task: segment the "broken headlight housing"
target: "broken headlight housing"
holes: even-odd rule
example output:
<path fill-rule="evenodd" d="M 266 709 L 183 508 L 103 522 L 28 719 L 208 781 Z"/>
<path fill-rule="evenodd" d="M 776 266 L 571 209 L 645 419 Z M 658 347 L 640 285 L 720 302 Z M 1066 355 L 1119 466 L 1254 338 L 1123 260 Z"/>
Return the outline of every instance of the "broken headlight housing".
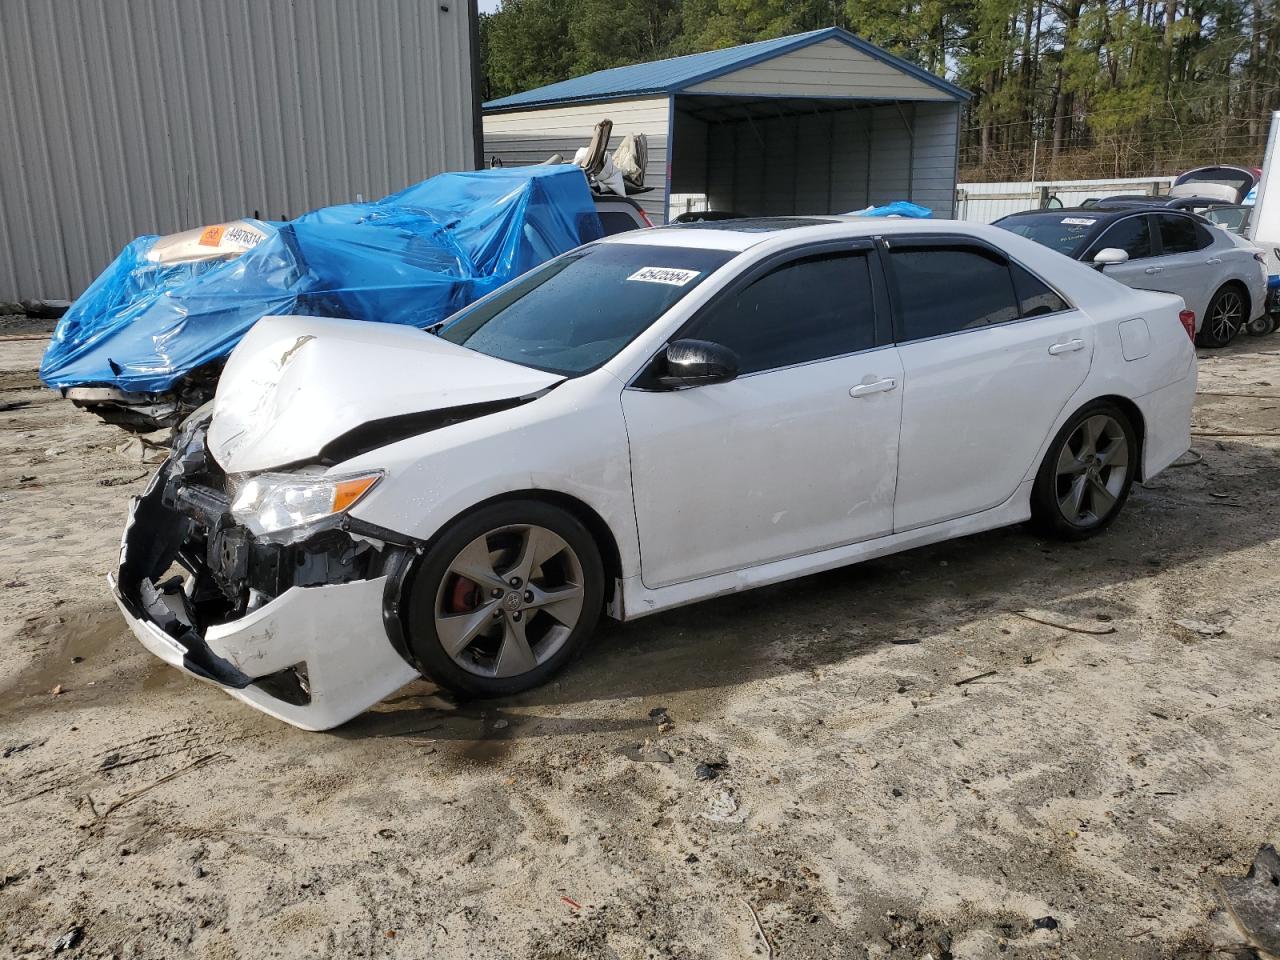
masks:
<path fill-rule="evenodd" d="M 383 476 L 382 470 L 368 473 L 342 477 L 298 474 L 264 473 L 242 478 L 237 485 L 231 508 L 232 517 L 257 537 L 314 523 L 345 512 L 362 498 Z"/>

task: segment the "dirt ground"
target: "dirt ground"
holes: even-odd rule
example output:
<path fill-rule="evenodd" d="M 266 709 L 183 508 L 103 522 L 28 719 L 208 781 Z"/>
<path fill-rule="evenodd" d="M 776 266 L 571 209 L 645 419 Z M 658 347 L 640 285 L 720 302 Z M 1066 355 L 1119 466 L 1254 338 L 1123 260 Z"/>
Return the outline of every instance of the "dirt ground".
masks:
<path fill-rule="evenodd" d="M 0 342 L 0 404 L 28 402 L 0 415 L 0 955 L 50 956 L 60 935 L 81 930 L 65 957 L 705 958 L 1251 957 L 1215 894 L 1215 877 L 1242 874 L 1262 842 L 1280 842 L 1280 566 L 1275 563 L 1280 527 L 1280 336 L 1241 341 L 1202 360 L 1197 432 L 1192 462 L 1135 489 L 1124 515 L 1104 537 L 1074 547 L 1042 542 L 1022 527 L 994 532 L 606 629 L 553 686 L 505 702 L 455 703 L 422 681 L 336 732 L 310 735 L 274 721 L 156 662 L 128 635 L 107 593 L 126 502 L 149 470 L 125 436 L 37 387 L 38 340 Z M 637 761 L 620 752 L 648 740 L 671 762 Z M 715 779 L 696 779 L 698 763 L 725 762 Z"/>

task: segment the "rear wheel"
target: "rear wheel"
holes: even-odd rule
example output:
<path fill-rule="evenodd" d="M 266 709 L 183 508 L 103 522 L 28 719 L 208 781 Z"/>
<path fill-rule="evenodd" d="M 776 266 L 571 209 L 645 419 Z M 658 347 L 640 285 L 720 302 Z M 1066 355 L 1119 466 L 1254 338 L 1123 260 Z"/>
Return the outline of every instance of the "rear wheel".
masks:
<path fill-rule="evenodd" d="M 1208 306 L 1197 340 L 1200 345 L 1206 347 L 1226 347 L 1246 324 L 1248 311 L 1246 294 L 1235 284 L 1227 284 L 1217 291 Z"/>
<path fill-rule="evenodd" d="M 1061 539 L 1080 540 L 1097 534 L 1115 519 L 1128 496 L 1136 470 L 1138 451 L 1135 430 L 1127 414 L 1113 403 L 1101 402 L 1088 405 L 1073 416 L 1056 436 L 1038 473 L 1032 495 L 1033 522 L 1044 532 Z"/>
<path fill-rule="evenodd" d="M 588 530 L 570 513 L 540 501 L 510 501 L 483 508 L 455 523 L 423 558 L 408 587 L 406 610 L 410 644 L 429 676 L 442 685 L 471 696 L 502 696 L 538 686 L 558 670 L 594 631 L 603 605 L 604 573 L 599 551 Z"/>

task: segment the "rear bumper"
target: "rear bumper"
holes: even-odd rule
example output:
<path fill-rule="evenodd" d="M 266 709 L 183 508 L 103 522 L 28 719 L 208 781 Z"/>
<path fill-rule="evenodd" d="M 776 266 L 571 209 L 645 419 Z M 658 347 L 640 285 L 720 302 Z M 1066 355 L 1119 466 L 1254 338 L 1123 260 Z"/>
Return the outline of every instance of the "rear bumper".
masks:
<path fill-rule="evenodd" d="M 394 648 L 384 627 L 384 598 L 389 577 L 380 575 L 334 583 L 290 587 L 252 609 L 222 621 L 201 624 L 199 592 L 207 587 L 207 571 L 187 552 L 177 562 L 185 571 L 160 583 L 191 534 L 188 523 L 163 502 L 168 470 L 163 467 L 142 496 L 133 500 L 121 545 L 120 568 L 109 584 L 123 616 L 142 645 L 165 662 L 274 717 L 307 730 L 326 730 L 349 720 L 420 674 Z"/>
<path fill-rule="evenodd" d="M 1186 377 L 1135 399 L 1142 414 L 1145 427 L 1143 447 L 1142 480 L 1149 480 L 1165 469 L 1187 451 L 1191 446 L 1190 425 L 1197 383 L 1198 369 L 1193 359 Z"/>

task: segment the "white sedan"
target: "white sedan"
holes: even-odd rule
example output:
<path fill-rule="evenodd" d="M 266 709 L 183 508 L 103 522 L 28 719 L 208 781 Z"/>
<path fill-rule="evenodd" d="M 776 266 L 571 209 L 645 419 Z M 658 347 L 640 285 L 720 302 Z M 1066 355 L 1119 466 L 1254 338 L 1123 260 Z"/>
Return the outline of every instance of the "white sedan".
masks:
<path fill-rule="evenodd" d="M 1187 450 L 1196 374 L 1190 316 L 1177 296 L 1132 290 L 1087 267 L 996 227 L 948 222 L 821 217 L 734 221 L 625 233 L 562 255 L 467 308 L 435 331 L 301 316 L 262 320 L 231 355 L 212 405 L 186 422 L 171 457 L 131 509 L 114 589 L 122 611 L 142 643 L 166 661 L 293 725 L 318 730 L 342 723 L 421 674 L 469 696 L 507 695 L 546 681 L 589 639 L 602 613 L 622 620 L 1028 519 L 1047 534 L 1074 541 L 1096 534 L 1117 517 L 1135 479 L 1150 479 Z"/>

